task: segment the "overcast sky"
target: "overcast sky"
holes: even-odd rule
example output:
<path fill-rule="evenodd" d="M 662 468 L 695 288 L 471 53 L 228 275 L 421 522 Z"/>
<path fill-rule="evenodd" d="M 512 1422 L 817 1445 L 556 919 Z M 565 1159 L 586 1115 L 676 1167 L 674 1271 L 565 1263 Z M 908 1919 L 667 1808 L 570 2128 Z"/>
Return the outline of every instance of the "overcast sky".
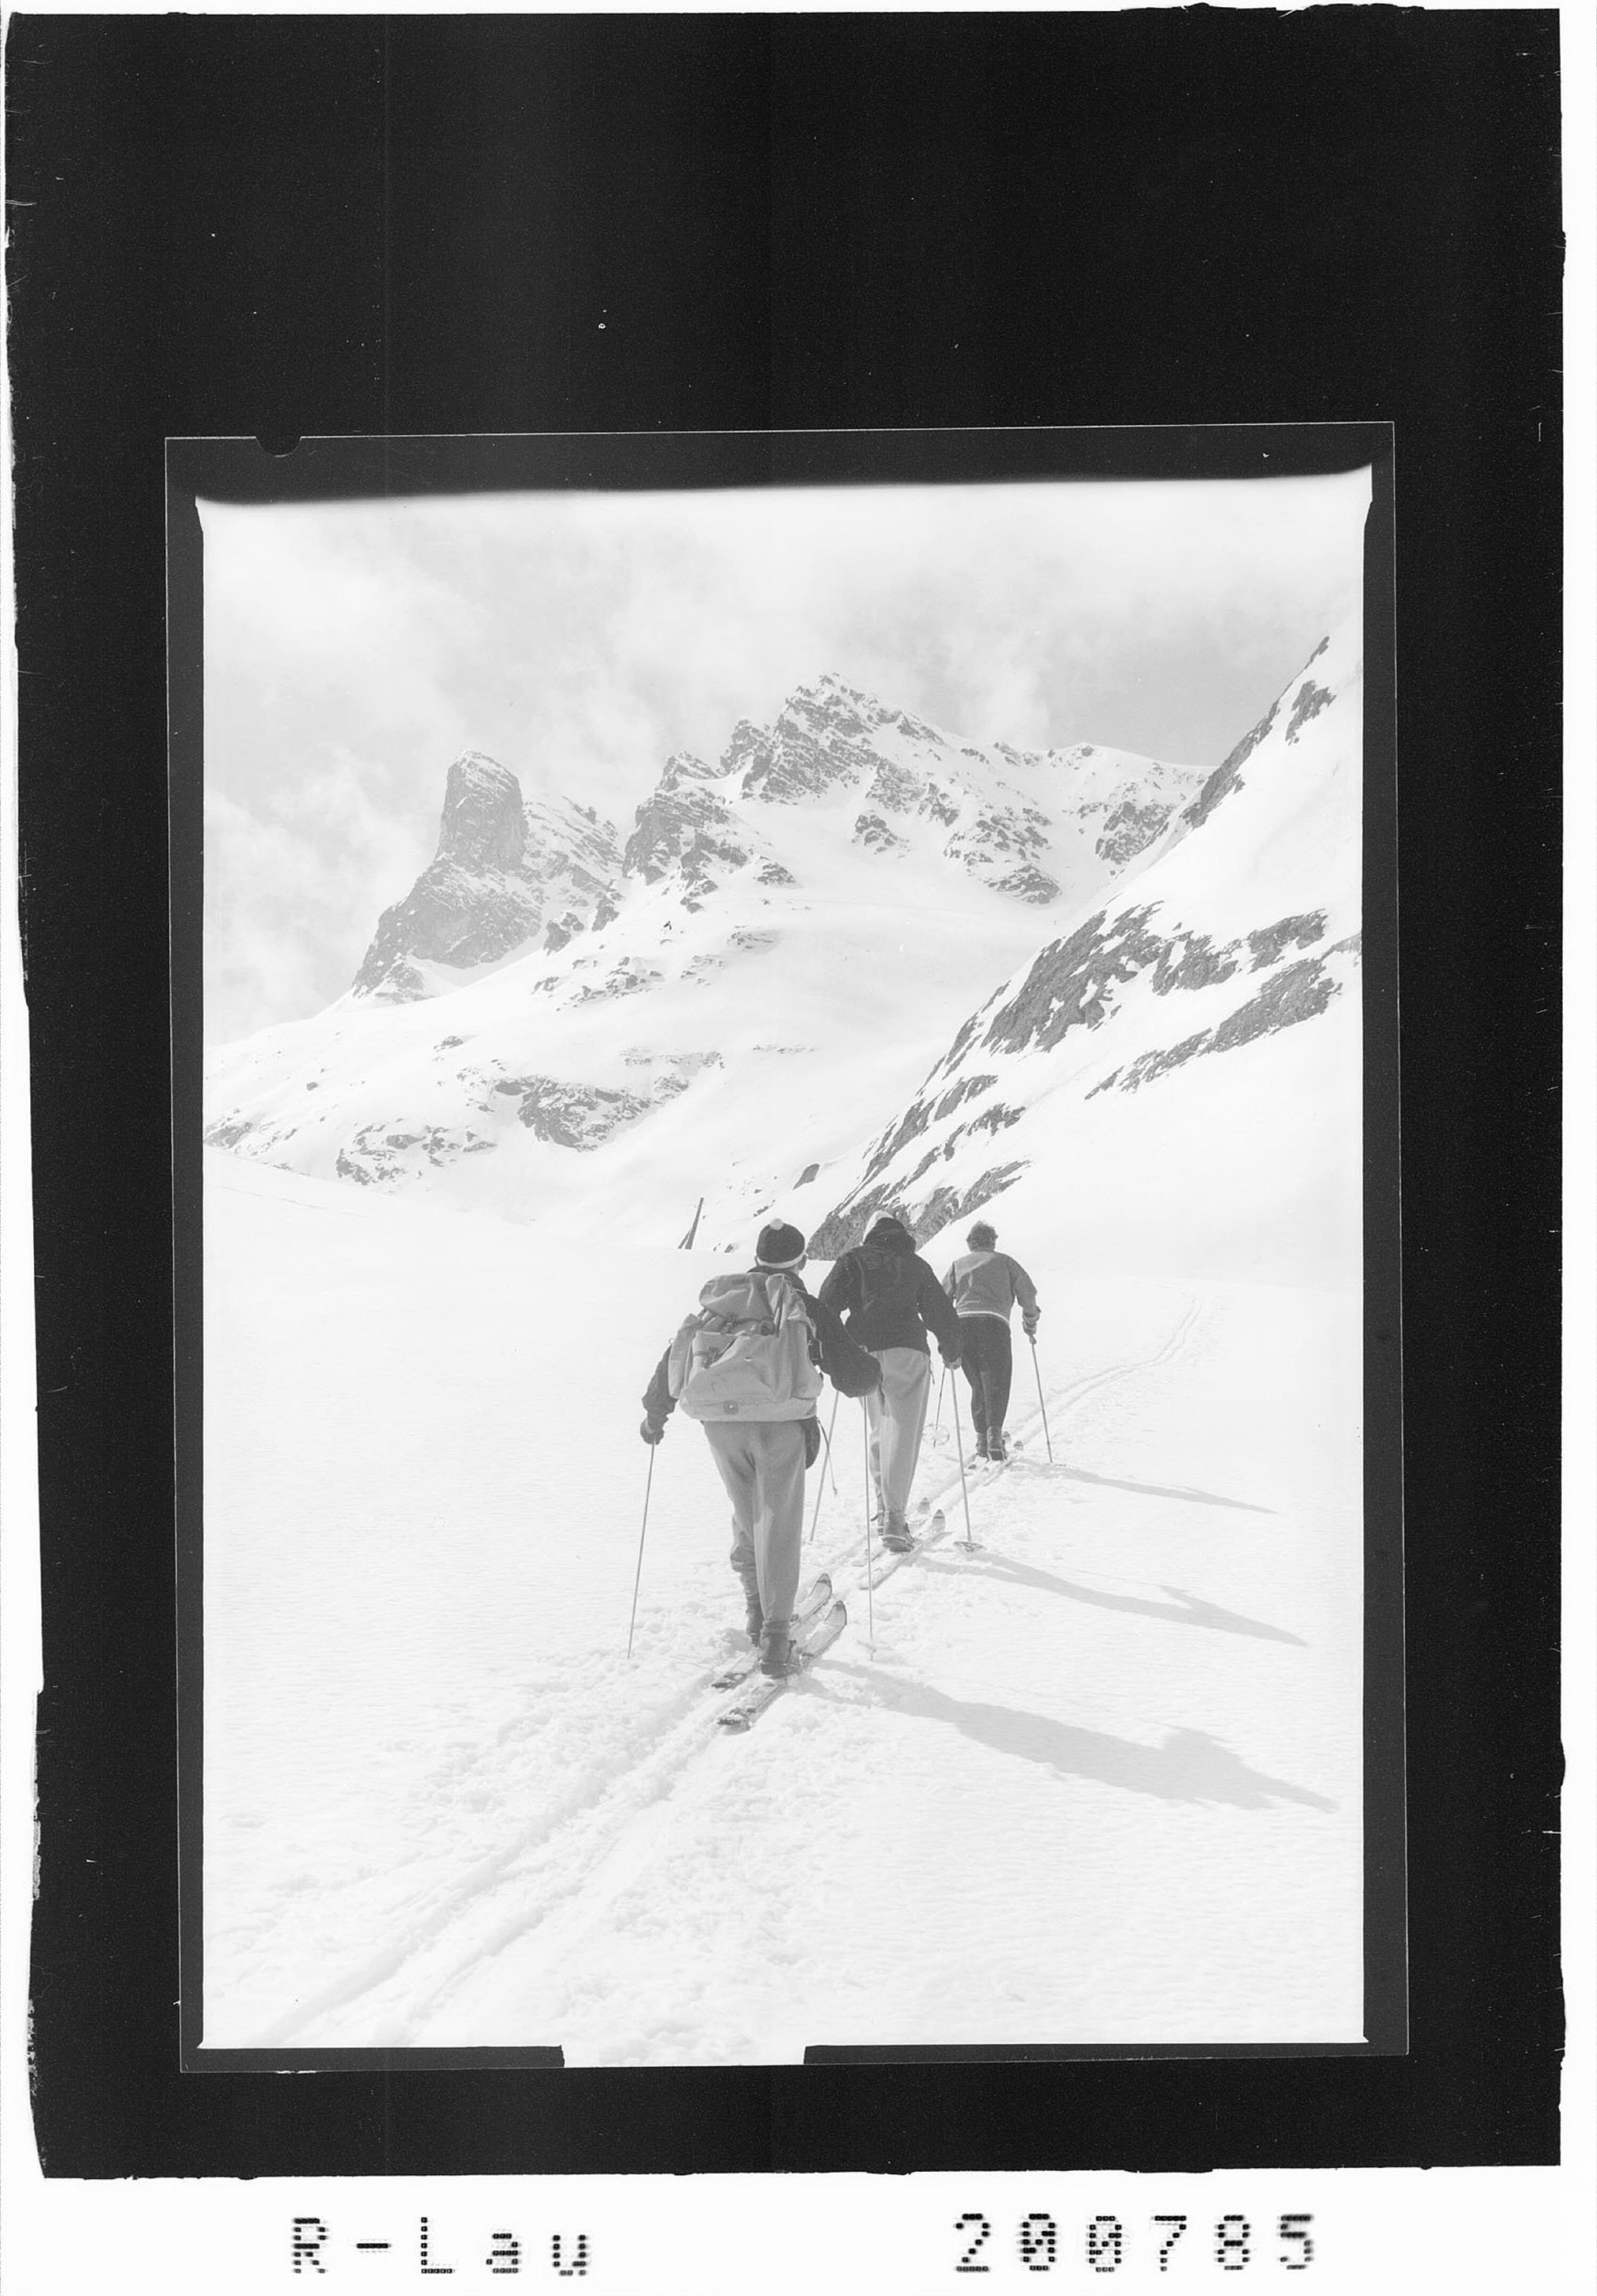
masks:
<path fill-rule="evenodd" d="M 1259 716 L 1330 626 L 1358 605 L 1369 473 L 1313 480 L 753 491 L 694 495 L 519 495 L 267 508 L 201 504 L 205 539 L 207 1038 L 221 1042 L 317 1010 L 347 988 L 383 906 L 402 896 L 433 852 L 448 763 L 465 748 L 482 750 L 515 771 L 526 792 L 567 791 L 627 828 L 668 755 L 680 747 L 717 758 L 739 716 L 769 722 L 790 690 L 827 670 L 964 736 L 1040 748 L 1089 741 L 1198 767 L 1213 766 Z"/>

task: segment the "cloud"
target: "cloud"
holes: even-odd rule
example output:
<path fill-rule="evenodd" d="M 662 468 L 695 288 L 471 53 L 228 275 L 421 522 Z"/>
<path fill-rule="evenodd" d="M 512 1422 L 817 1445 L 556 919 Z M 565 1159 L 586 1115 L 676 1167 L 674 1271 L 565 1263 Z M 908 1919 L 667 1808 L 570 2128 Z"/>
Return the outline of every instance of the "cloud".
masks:
<path fill-rule="evenodd" d="M 283 779 L 246 804 L 220 788 L 208 787 L 205 806 L 204 1000 L 206 1041 L 228 1042 L 269 1022 L 318 1010 L 348 988 L 383 907 L 407 890 L 436 840 L 437 804 L 421 850 L 416 821 L 395 816 L 386 777 L 368 761 L 338 749 L 309 786 Z"/>
<path fill-rule="evenodd" d="M 219 871 L 210 898 L 209 997 L 243 1028 L 308 1010 L 343 988 L 382 906 L 402 895 L 432 853 L 447 764 L 467 746 L 500 758 L 531 790 L 568 790 L 626 827 L 672 750 L 718 755 L 738 717 L 769 719 L 792 688 L 828 668 L 958 733 L 1046 746 L 1090 740 L 1201 766 L 1217 760 L 1358 595 L 1368 474 L 1343 478 L 1217 483 L 756 490 L 699 495 L 532 495 L 268 508 L 205 505 L 207 787 Z"/>

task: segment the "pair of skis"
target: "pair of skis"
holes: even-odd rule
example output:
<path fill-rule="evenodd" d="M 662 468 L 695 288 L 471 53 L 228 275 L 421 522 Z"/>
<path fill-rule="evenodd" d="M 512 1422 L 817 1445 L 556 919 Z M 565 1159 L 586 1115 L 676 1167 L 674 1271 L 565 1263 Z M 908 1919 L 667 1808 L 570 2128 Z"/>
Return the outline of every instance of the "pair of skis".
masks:
<path fill-rule="evenodd" d="M 832 1601 L 833 1585 L 829 1573 L 820 1572 L 800 1600 L 792 1628 L 794 1642 L 798 1643 L 822 1617 Z M 746 1655 L 741 1655 L 712 1677 L 711 1687 L 719 1691 L 737 1688 L 758 1669 L 759 1650 L 752 1648 Z"/>
<path fill-rule="evenodd" d="M 794 1618 L 791 1638 L 795 1671 L 803 1669 L 836 1641 L 847 1623 L 847 1609 L 840 1600 L 833 1600 L 830 1576 L 822 1572 L 803 1596 Z M 718 1690 L 736 1688 L 737 1694 L 714 1716 L 717 1728 L 731 1733 L 746 1731 L 785 1689 L 794 1676 L 767 1677 L 760 1673 L 758 1652 L 714 1677 L 712 1686 Z"/>
<path fill-rule="evenodd" d="M 967 1464 L 969 1474 L 977 1479 L 982 1487 L 991 1483 L 1024 1452 L 1024 1446 L 1013 1437 L 1006 1437 L 1006 1450 L 1001 1456 L 994 1458 L 983 1456 L 974 1456 Z"/>
<path fill-rule="evenodd" d="M 873 1590 L 904 1564 L 913 1561 L 918 1554 L 941 1538 L 947 1528 L 945 1515 L 941 1508 L 927 1517 L 923 1502 L 918 1519 L 913 1545 L 908 1548 L 897 1550 L 883 1547 L 877 1550 L 867 1583 Z"/>
<path fill-rule="evenodd" d="M 735 1691 L 737 1694 L 715 1715 L 716 1726 L 729 1733 L 746 1732 L 794 1677 L 761 1676 L 757 1652 L 713 1677 L 712 1688 Z M 803 1597 L 795 1615 L 792 1638 L 796 1673 L 805 1669 L 838 1638 L 847 1622 L 847 1609 L 841 1600 L 834 1600 L 830 1575 L 821 1572 Z M 924 1548 L 935 1543 L 946 1532 L 946 1519 L 942 1510 L 927 1516 L 924 1501 L 914 1544 L 909 1549 L 878 1551 L 867 1582 L 873 1589 Z"/>

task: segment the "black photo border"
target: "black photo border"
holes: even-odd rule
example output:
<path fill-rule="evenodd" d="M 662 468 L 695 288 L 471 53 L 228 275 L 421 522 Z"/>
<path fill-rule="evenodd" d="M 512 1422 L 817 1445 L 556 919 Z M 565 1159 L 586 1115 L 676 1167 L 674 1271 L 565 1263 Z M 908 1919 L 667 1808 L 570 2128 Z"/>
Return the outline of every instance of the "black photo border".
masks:
<path fill-rule="evenodd" d="M 23 934 L 33 1074 L 44 1682 L 37 1719 L 38 1891 L 32 1947 L 35 2134 L 47 2175 L 123 2176 L 1223 2166 L 1546 2161 L 1557 2157 L 1559 22 L 1552 11 L 1147 12 L 1117 17 L 269 20 L 12 17 L 8 29 Z M 167 915 L 166 440 L 250 433 L 279 448 L 309 435 L 1054 428 L 1355 422 L 1390 429 L 1402 516 L 1395 532 L 1411 1962 L 1404 2055 L 1269 2060 L 751 2069 L 628 2074 L 490 2068 L 193 2075 L 181 2068 L 178 2001 Z"/>
<path fill-rule="evenodd" d="M 306 439 L 290 455 L 271 455 L 253 439 L 168 442 L 169 688 L 172 729 L 171 910 L 181 2061 L 186 2071 L 401 2070 L 418 2062 L 407 2052 L 369 2048 L 211 2048 L 203 2045 L 203 499 L 252 504 L 473 494 L 1255 480 L 1371 471 L 1363 578 L 1363 1224 L 1369 1268 L 1365 1290 L 1362 1771 L 1364 2040 L 1321 2044 L 1033 2044 L 854 2046 L 818 2042 L 804 2051 L 806 2067 L 1399 2054 L 1406 2046 L 1395 667 L 1392 660 L 1394 497 L 1390 431 L 1379 424 Z M 431 2050 L 419 2054 L 428 2067 L 467 2070 L 561 2066 L 556 2036 L 547 2046 Z"/>

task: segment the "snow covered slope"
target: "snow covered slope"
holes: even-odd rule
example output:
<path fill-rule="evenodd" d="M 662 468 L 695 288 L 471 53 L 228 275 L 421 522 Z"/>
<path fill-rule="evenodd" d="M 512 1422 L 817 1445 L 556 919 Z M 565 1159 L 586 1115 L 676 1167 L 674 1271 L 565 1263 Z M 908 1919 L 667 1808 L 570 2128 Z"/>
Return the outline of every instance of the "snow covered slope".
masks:
<path fill-rule="evenodd" d="M 744 1740 L 717 1735 L 709 1677 L 734 1648 L 744 1612 L 709 1445 L 679 1415 L 654 1458 L 633 1658 L 625 1655 L 648 1456 L 636 1436 L 644 1381 L 714 1258 L 526 1230 L 210 1153 L 206 1156 L 204 2038 L 210 2046 L 561 2045 L 572 2064 L 795 2062 L 806 2044 L 1346 2041 L 1362 2030 L 1359 1314 L 1351 1297 L 1280 1285 L 1080 1276 L 1061 1199 L 1040 1200 L 1020 1239 L 1045 1299 L 1040 1355 L 1055 1458 L 1049 1459 L 1029 1362 L 1016 1385 L 1016 1464 L 969 1490 L 975 1550 L 965 1552 L 950 1389 L 918 1488 L 950 1509 L 953 1535 L 865 1599 L 859 1406 L 838 1406 L 835 1477 L 811 1475 L 811 1564 L 830 1569 L 850 1605 L 845 1636 Z"/>
<path fill-rule="evenodd" d="M 1033 944 L 1039 914 L 1071 911 L 1134 872 L 1203 778 L 1194 771 L 1088 746 L 1039 753 L 963 742 L 828 677 L 794 693 L 770 727 L 739 723 L 717 764 L 680 753 L 668 761 L 613 865 L 604 824 L 572 806 L 545 820 L 493 761 L 470 757 L 453 767 L 440 855 L 405 902 L 386 912 L 353 993 L 318 1015 L 215 1051 L 208 1062 L 206 1138 L 213 1146 L 316 1177 L 428 1193 L 461 1206 L 666 1243 L 676 1243 L 704 1196 L 704 1239 L 733 1250 L 780 1190 L 814 1183 L 915 1087 L 960 1012 Z"/>
<path fill-rule="evenodd" d="M 1357 628 L 1330 637 L 1163 833 L 1138 874 L 1017 965 L 960 1027 L 918 1086 L 845 1170 L 811 1248 L 827 1257 L 858 1241 L 872 1217 L 891 1207 L 925 1239 L 999 1197 L 1015 1247 L 1043 1193 L 1067 1208 L 1074 1258 L 1305 1281 L 1354 1280 L 1359 1238 L 1361 1040 L 1359 1008 L 1362 667 Z M 776 1208 L 803 1224 L 797 1199 L 786 1193 Z"/>

